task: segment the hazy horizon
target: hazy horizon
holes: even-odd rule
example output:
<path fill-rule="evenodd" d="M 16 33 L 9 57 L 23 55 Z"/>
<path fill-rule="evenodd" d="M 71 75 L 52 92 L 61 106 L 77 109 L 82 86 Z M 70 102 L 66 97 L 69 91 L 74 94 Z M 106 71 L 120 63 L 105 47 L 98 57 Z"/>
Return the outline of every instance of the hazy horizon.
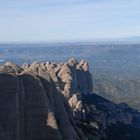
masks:
<path fill-rule="evenodd" d="M 133 37 L 123 38 L 125 37 L 119 38 L 110 38 L 94 39 L 85 39 L 85 40 L 83 39 L 79 40 L 81 39 L 77 40 L 79 39 L 71 40 L 51 40 L 47 41 L 43 40 L 37 41 L 39 40 L 35 41 L 36 40 L 32 41 L 6 41 L 4 42 L 5 41 L 0 41 L 0 44 L 27 44 L 25 43 L 29 44 L 27 43 L 32 44 L 32 43 L 35 44 L 42 44 L 57 43 L 101 43 L 99 44 L 106 43 L 118 43 L 122 44 L 120 43 L 124 44 L 123 43 L 127 44 L 128 42 L 128 44 L 131 43 L 140 43 L 140 36 L 131 36 Z"/>

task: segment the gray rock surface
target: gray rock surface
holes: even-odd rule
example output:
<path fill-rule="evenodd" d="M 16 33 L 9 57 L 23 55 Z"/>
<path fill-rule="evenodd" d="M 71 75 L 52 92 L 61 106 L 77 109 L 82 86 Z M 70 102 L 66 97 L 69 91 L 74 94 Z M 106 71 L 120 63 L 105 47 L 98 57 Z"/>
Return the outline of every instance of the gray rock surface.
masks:
<path fill-rule="evenodd" d="M 118 106 L 106 101 L 104 102 L 99 100 L 98 102 L 94 99 L 96 96 L 92 94 L 92 77 L 89 71 L 88 64 L 87 62 L 83 60 L 79 62 L 72 58 L 67 63 L 63 64 L 58 64 L 47 62 L 44 63 L 34 62 L 30 65 L 26 64 L 21 67 L 9 62 L 4 65 L 0 67 L 0 134 L 0 140 L 77 140 L 100 139 L 105 137 L 105 133 L 104 129 L 108 126 L 112 124 L 117 124 L 117 122 L 127 124 L 131 124 L 132 120 L 132 116 L 127 112 L 125 112 Z M 107 112 L 97 108 L 106 108 Z M 84 129 L 90 130 L 90 133 L 87 131 Z M 115 114 L 115 116 L 111 114 Z"/>

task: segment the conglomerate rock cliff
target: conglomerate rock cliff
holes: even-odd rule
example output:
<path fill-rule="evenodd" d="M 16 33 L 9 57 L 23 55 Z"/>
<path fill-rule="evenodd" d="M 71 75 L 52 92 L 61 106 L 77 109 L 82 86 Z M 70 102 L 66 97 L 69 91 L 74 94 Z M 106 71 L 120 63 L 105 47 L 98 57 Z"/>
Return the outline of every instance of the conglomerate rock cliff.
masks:
<path fill-rule="evenodd" d="M 21 67 L 8 61 L 4 66 L 0 66 L 0 135 L 0 140 L 89 140 L 99 140 L 106 137 L 105 129 L 109 126 L 113 124 L 121 123 L 127 125 L 131 125 L 133 118 L 131 114 L 115 104 L 97 96 L 92 93 L 92 77 L 89 71 L 88 64 L 87 62 L 83 60 L 79 62 L 72 58 L 66 63 L 59 64 L 47 62 L 41 63 L 35 61 L 31 65 L 25 64 Z"/>

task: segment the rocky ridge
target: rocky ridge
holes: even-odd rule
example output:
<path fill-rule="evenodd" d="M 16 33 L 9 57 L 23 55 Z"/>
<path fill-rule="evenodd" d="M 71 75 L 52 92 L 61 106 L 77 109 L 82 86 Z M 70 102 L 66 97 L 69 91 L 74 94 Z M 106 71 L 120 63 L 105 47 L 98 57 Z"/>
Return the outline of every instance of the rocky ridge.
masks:
<path fill-rule="evenodd" d="M 133 116 L 125 109 L 118 105 L 108 101 L 92 93 L 92 77 L 89 71 L 89 67 L 87 62 L 83 60 L 79 62 L 73 58 L 66 63 L 62 63 L 58 64 L 49 62 L 40 63 L 35 61 L 31 65 L 25 64 L 21 67 L 15 64 L 8 62 L 4 65 L 0 67 L 0 113 L 2 114 L 0 117 L 0 139 L 3 140 L 86 140 L 90 139 L 99 140 L 107 137 L 105 131 L 107 127 L 113 124 L 121 123 L 127 125 L 132 125 Z"/>

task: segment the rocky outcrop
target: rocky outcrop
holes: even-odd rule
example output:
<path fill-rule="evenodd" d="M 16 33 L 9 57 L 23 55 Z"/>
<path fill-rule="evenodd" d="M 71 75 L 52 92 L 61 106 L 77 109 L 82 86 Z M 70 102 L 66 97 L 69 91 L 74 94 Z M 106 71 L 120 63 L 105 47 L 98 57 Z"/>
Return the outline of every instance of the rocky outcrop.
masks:
<path fill-rule="evenodd" d="M 80 62 L 79 62 L 73 58 L 66 63 L 64 64 L 50 64 L 45 68 L 48 70 L 46 70 L 50 75 L 53 80 L 64 95 L 65 97 L 69 98 L 74 94 L 80 92 L 82 94 L 91 94 L 92 92 L 92 77 L 89 71 L 88 63 L 87 62 L 83 60 Z"/>
<path fill-rule="evenodd" d="M 75 140 L 80 139 L 75 129 L 75 122 L 73 117 L 69 118 L 72 116 L 72 112 L 70 108 L 66 108 L 66 103 L 65 99 L 63 95 L 57 91 L 53 82 L 48 74 L 40 67 L 38 63 L 33 63 L 28 70 L 24 71 L 20 74 L 16 74 L 11 67 L 7 70 L 11 72 L 10 73 L 4 70 L 8 68 L 7 67 L 1 72 L 0 77 L 0 103 L 1 101 L 0 113 L 4 113 L 0 117 L 1 139 L 8 140 L 24 139 L 25 140 L 57 140 L 66 139 L 71 140 Z"/>
<path fill-rule="evenodd" d="M 50 63 L 51 62 L 40 63 L 35 61 L 31 65 L 25 64 L 21 67 L 9 62 L 4 65 L 0 67 L 0 134 L 0 140 L 86 140 L 90 139 L 99 140 L 106 137 L 105 129 L 112 124 L 116 124 L 119 122 L 128 125 L 132 124 L 132 116 L 129 112 L 125 111 L 119 106 L 101 98 L 96 95 L 92 93 L 92 77 L 89 71 L 88 63 L 83 60 L 79 62 L 72 58 L 66 63 L 62 64 Z"/>

